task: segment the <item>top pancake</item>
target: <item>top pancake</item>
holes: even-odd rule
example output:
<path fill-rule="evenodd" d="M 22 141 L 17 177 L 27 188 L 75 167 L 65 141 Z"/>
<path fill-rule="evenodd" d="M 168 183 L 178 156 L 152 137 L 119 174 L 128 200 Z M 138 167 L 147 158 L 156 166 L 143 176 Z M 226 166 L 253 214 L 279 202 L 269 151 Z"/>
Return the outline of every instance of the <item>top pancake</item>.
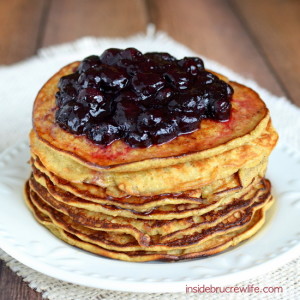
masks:
<path fill-rule="evenodd" d="M 171 141 L 161 145 L 154 145 L 148 148 L 132 148 L 120 139 L 107 146 L 98 145 L 89 140 L 85 136 L 72 134 L 60 128 L 55 122 L 55 114 L 56 110 L 55 95 L 58 89 L 57 85 L 60 78 L 73 72 L 79 64 L 78 61 L 64 67 L 51 78 L 40 90 L 34 103 L 33 118 L 33 125 L 39 139 L 56 150 L 93 169 L 100 169 L 104 171 L 128 172 L 153 168 L 169 166 L 190 161 L 203 159 L 229 150 L 244 144 L 259 136 L 266 127 L 269 120 L 269 113 L 264 103 L 257 94 L 249 88 L 234 82 L 229 82 L 234 91 L 230 121 L 225 122 L 218 122 L 211 120 L 202 120 L 201 128 L 193 133 L 182 135 Z M 228 82 L 223 76 L 217 75 L 224 80 Z"/>

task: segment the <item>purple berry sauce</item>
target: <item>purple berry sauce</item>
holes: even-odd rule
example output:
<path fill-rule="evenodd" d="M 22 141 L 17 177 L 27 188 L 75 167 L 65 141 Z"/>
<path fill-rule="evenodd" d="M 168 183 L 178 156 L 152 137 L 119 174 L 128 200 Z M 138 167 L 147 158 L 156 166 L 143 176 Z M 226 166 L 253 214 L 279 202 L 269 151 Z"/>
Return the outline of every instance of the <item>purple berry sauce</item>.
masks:
<path fill-rule="evenodd" d="M 84 59 L 75 72 L 60 79 L 56 96 L 57 109 L 55 118 L 58 125 L 65 130 L 74 134 L 84 135 L 94 143 L 106 146 L 120 139 L 132 147 L 148 147 L 152 145 L 165 143 L 180 135 L 190 133 L 200 128 L 201 119 L 210 119 L 223 122 L 229 120 L 231 106 L 230 102 L 233 92 L 232 87 L 211 73 L 205 70 L 203 62 L 199 57 L 186 57 L 179 60 L 167 53 L 143 53 L 133 48 L 122 49 L 108 49 L 100 56 L 93 55 Z"/>

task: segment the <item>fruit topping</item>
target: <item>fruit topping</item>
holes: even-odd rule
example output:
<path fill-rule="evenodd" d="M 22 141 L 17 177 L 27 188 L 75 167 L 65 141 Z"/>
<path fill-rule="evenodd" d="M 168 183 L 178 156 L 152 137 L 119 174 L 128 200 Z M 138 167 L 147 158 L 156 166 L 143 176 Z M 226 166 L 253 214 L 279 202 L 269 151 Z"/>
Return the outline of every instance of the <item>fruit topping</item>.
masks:
<path fill-rule="evenodd" d="M 231 105 L 230 101 L 233 93 L 232 87 L 213 74 L 204 69 L 203 61 L 197 57 L 185 57 L 179 60 L 167 53 L 147 53 L 143 54 L 135 48 L 119 49 L 112 48 L 105 50 L 101 56 L 92 55 L 84 59 L 75 72 L 61 78 L 58 84 L 58 91 L 56 95 L 56 102 L 57 108 L 55 118 L 58 125 L 65 130 L 74 134 L 82 134 L 95 143 L 106 146 L 116 140 L 121 139 L 132 147 L 148 147 L 152 145 L 165 143 L 180 135 L 190 133 L 200 128 L 201 119 L 210 119 L 223 122 L 229 120 Z"/>

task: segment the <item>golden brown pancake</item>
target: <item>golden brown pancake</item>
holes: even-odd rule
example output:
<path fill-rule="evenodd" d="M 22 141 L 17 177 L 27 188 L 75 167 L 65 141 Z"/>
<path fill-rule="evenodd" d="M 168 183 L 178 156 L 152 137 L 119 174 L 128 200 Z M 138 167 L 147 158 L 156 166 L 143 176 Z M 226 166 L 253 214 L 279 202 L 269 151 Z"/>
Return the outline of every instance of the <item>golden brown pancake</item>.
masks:
<path fill-rule="evenodd" d="M 251 183 L 256 176 L 264 177 L 267 164 L 267 160 L 265 160 L 256 166 L 249 168 L 244 168 L 228 177 L 217 180 L 210 184 L 197 189 L 174 194 L 161 194 L 149 197 L 145 196 L 141 197 L 131 196 L 119 197 L 115 198 L 106 194 L 105 189 L 95 185 L 86 183 L 73 183 L 55 175 L 44 167 L 38 158 L 32 158 L 31 160 L 33 172 L 36 179 L 43 177 L 47 177 L 47 184 L 50 189 L 53 185 L 52 189 L 59 188 L 74 195 L 96 203 L 109 204 L 131 209 L 137 209 L 140 211 L 146 210 L 155 206 L 159 206 L 162 200 L 164 203 L 169 202 L 169 204 L 192 203 L 199 202 L 199 198 L 207 198 L 213 194 L 224 195 L 247 186 Z"/>
<path fill-rule="evenodd" d="M 270 189 L 268 183 L 262 182 L 260 188 L 250 195 L 246 195 L 241 199 L 237 199 L 229 205 L 222 207 L 218 210 L 208 214 L 204 214 L 202 218 L 194 218 L 189 221 L 190 228 L 186 228 L 182 229 L 173 222 L 181 235 L 167 232 L 168 238 L 167 237 L 168 244 L 162 242 L 161 235 L 163 238 L 166 232 L 160 227 L 161 230 L 156 230 L 150 238 L 147 244 L 145 239 L 150 236 L 145 234 L 144 239 L 137 239 L 135 245 L 137 247 L 137 241 L 142 246 L 147 246 L 147 249 L 156 250 L 161 250 L 165 247 L 169 248 L 169 243 L 186 247 L 195 244 L 198 240 L 202 240 L 203 236 L 207 237 L 209 233 L 215 234 L 215 231 L 230 229 L 246 222 L 252 214 L 253 209 L 257 209 L 265 204 L 270 199 Z M 102 239 L 101 243 L 103 243 L 103 234 L 107 235 L 107 242 L 112 240 L 115 235 L 123 244 L 124 237 L 130 235 L 136 238 L 137 236 L 134 231 L 134 227 L 137 231 L 146 230 L 150 235 L 149 227 L 153 226 L 153 222 L 141 220 L 134 220 L 131 224 L 125 218 L 105 219 L 94 218 L 86 212 L 77 213 L 79 218 L 75 217 L 75 213 L 67 209 L 62 209 L 62 206 L 57 207 L 54 199 L 44 194 L 39 189 L 39 194 L 34 190 L 30 188 L 31 199 L 36 206 L 45 213 L 49 215 L 58 225 L 62 222 L 67 222 L 68 226 L 62 225 L 66 231 L 70 226 L 78 229 L 78 232 L 88 232 L 90 235 L 95 234 L 102 234 Z M 123 229 L 126 234 L 119 234 Z M 125 231 L 131 227 L 131 230 Z M 209 219 L 205 218 L 209 215 Z M 204 222 L 206 226 L 202 226 Z M 95 228 L 98 231 L 94 232 Z M 213 227 L 207 226 L 209 224 Z M 114 243 L 116 246 L 116 239 Z M 141 227 L 145 224 L 144 228 Z"/>
<path fill-rule="evenodd" d="M 75 208 L 73 210 L 91 211 L 100 215 L 104 214 L 107 219 L 108 216 L 117 217 L 123 217 L 136 219 L 153 220 L 169 220 L 192 216 L 200 215 L 223 205 L 231 202 L 235 199 L 243 196 L 249 192 L 254 192 L 255 190 L 254 186 L 257 185 L 259 178 L 255 178 L 252 184 L 246 188 L 227 194 L 226 196 L 222 195 L 216 195 L 206 199 L 199 199 L 197 204 L 193 204 L 189 203 L 173 204 L 166 203 L 142 212 L 132 209 L 125 208 L 115 205 L 105 205 L 92 203 L 82 198 L 81 198 L 67 194 L 60 190 L 53 191 L 43 180 L 37 180 L 31 177 L 30 181 L 31 187 L 38 193 L 47 193 L 48 197 L 55 199 L 57 209 L 64 204 Z M 81 202 L 81 206 L 77 204 Z"/>
<path fill-rule="evenodd" d="M 266 210 L 270 207 L 273 201 L 271 196 L 262 208 L 257 207 L 251 217 L 245 217 L 241 219 L 230 229 L 230 225 L 235 224 L 229 220 L 216 229 L 210 237 L 206 232 L 200 237 L 201 243 L 183 249 L 178 247 L 178 239 L 174 242 L 167 245 L 176 249 L 163 251 L 162 250 L 154 251 L 146 250 L 124 251 L 119 251 L 104 248 L 98 245 L 99 243 L 107 247 L 105 237 L 97 232 L 94 234 L 89 230 L 79 228 L 76 224 L 74 228 L 70 223 L 71 227 L 66 225 L 64 217 L 57 216 L 57 212 L 48 208 L 48 210 L 42 205 L 37 202 L 33 203 L 32 199 L 36 199 L 34 192 L 30 192 L 27 185 L 25 192 L 25 197 L 26 203 L 31 210 L 38 221 L 49 229 L 52 233 L 70 244 L 94 253 L 111 258 L 132 261 L 169 260 L 176 260 L 193 258 L 215 254 L 237 244 L 253 235 L 260 229 L 264 222 Z M 121 244 L 124 246 L 135 248 L 132 246 L 133 240 L 129 237 L 125 235 L 115 239 L 119 241 L 119 249 Z M 116 248 L 116 244 L 110 239 L 111 246 Z M 194 242 L 194 236 L 189 238 Z M 183 240 L 186 244 L 187 239 Z M 58 225 L 52 222 L 58 223 Z"/>
<path fill-rule="evenodd" d="M 150 196 L 165 193 L 171 193 L 195 189 L 212 183 L 213 181 L 227 177 L 237 172 L 242 168 L 250 168 L 255 166 L 262 162 L 270 153 L 277 141 L 278 137 L 270 123 L 264 132 L 250 143 L 233 149 L 212 157 L 196 161 L 188 162 L 172 166 L 127 173 L 119 172 L 105 172 L 88 169 L 86 166 L 82 165 L 71 159 L 67 160 L 56 151 L 41 143 L 33 131 L 31 135 L 31 148 L 33 152 L 40 160 L 47 170 L 68 181 L 79 183 L 83 182 L 98 185 L 106 189 L 106 193 L 115 197 L 122 195 Z"/>
<path fill-rule="evenodd" d="M 242 189 L 248 187 L 248 185 L 254 181 L 254 178 L 258 176 L 263 177 L 265 171 L 266 163 L 265 163 L 254 168 L 248 169 L 249 184 L 243 185 L 239 176 L 230 176 L 227 180 L 217 181 L 215 184 L 215 190 L 213 185 L 209 187 L 209 191 L 193 190 L 182 193 L 174 194 L 163 194 L 150 197 L 138 197 L 132 196 L 121 198 L 115 198 L 107 196 L 103 191 L 100 197 L 85 191 L 90 191 L 89 187 L 85 186 L 85 190 L 81 192 L 69 186 L 65 181 L 63 185 L 55 184 L 52 180 L 54 176 L 50 177 L 33 166 L 33 176 L 36 181 L 46 188 L 51 195 L 61 201 L 80 208 L 90 208 L 94 211 L 106 211 L 109 215 L 109 207 L 114 207 L 126 210 L 129 217 L 139 217 L 140 213 L 147 214 L 154 209 L 157 211 L 161 206 L 165 206 L 169 207 L 177 205 L 181 211 L 185 210 L 183 205 L 191 205 L 189 204 L 200 205 L 207 204 L 212 205 L 222 199 L 227 198 L 235 193 L 239 192 L 243 193 Z M 172 212 L 173 208 L 165 209 L 163 213 Z M 97 190 L 97 187 L 92 187 L 91 190 Z M 247 180 L 243 179 L 244 183 Z M 110 214 L 115 215 L 115 213 Z"/>

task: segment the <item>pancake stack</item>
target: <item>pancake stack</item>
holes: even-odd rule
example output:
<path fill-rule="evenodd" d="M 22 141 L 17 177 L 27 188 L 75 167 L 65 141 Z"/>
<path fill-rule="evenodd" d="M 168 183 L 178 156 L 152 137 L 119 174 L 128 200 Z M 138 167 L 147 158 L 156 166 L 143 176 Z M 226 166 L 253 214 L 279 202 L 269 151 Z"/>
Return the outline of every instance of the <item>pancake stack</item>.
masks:
<path fill-rule="evenodd" d="M 254 235 L 264 224 L 266 212 L 273 202 L 270 182 L 264 178 L 270 153 L 276 144 L 278 137 L 271 123 L 269 112 L 264 103 L 254 91 L 217 74 L 219 78 L 229 83 L 234 90 L 230 120 L 225 123 L 207 119 L 201 121 L 201 128 L 191 133 L 182 135 L 166 143 L 145 148 L 132 148 L 120 139 L 107 146 L 97 145 L 82 135 L 73 134 L 61 128 L 55 121 L 55 96 L 59 79 L 64 76 L 73 72 L 78 66 L 78 61 L 63 68 L 48 81 L 39 92 L 34 105 L 33 116 L 33 129 L 30 134 L 30 142 L 32 173 L 25 186 L 25 200 L 37 221 L 46 227 L 59 238 L 72 245 L 109 258 L 138 262 L 157 260 L 173 261 L 213 255 L 238 244 Z"/>

